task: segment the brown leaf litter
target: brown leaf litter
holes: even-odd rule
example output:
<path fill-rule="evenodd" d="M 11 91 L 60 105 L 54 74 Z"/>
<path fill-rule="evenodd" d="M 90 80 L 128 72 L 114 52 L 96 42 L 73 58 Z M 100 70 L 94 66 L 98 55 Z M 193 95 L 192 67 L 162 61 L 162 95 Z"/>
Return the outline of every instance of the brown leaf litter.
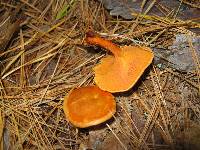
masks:
<path fill-rule="evenodd" d="M 200 107 L 199 103 L 200 83 L 199 57 L 196 51 L 196 43 L 190 39 L 191 35 L 198 37 L 198 31 L 200 26 L 197 18 L 190 19 L 177 16 L 180 12 L 180 15 L 189 15 L 184 11 L 197 9 L 196 1 L 185 0 L 176 2 L 179 9 L 170 9 L 164 4 L 165 0 L 159 1 L 141 1 L 141 5 L 137 5 L 144 13 L 133 12 L 133 19 L 127 20 L 120 17 L 113 17 L 109 13 L 99 2 L 94 0 L 88 1 L 74 1 L 62 18 L 56 19 L 57 14 L 66 6 L 72 3 L 72 0 L 32 0 L 28 1 L 24 0 L 17 1 L 11 0 L 2 0 L 0 7 L 0 32 L 1 38 L 0 47 L 0 120 L 1 124 L 0 129 L 1 148 L 8 149 L 85 149 L 114 149 L 118 150 L 125 149 L 197 149 L 199 146 L 199 129 Z M 85 34 L 89 27 L 96 31 L 101 36 L 112 41 L 120 46 L 127 45 L 141 45 L 151 47 L 158 62 L 154 63 L 145 71 L 143 75 L 134 87 L 126 92 L 114 94 L 117 102 L 117 111 L 112 120 L 95 127 L 84 129 L 78 129 L 71 125 L 65 118 L 62 108 L 64 97 L 72 88 L 83 86 L 94 85 L 92 68 L 99 63 L 100 59 L 105 56 L 106 52 L 102 49 L 89 46 L 84 43 Z M 192 54 L 187 56 L 192 63 L 192 69 L 182 71 L 180 67 L 172 67 L 171 63 L 175 63 L 183 68 L 182 61 L 174 61 L 165 56 L 166 51 L 180 54 L 185 51 L 180 48 L 180 43 L 176 39 L 181 36 L 188 36 L 190 42 L 187 42 L 187 50 Z M 153 11 L 156 7 L 162 12 L 162 16 L 155 15 Z M 16 11 L 17 15 L 14 21 L 9 20 L 14 14 Z M 156 49 L 163 52 L 157 53 Z M 173 45 L 173 49 L 168 48 Z"/>

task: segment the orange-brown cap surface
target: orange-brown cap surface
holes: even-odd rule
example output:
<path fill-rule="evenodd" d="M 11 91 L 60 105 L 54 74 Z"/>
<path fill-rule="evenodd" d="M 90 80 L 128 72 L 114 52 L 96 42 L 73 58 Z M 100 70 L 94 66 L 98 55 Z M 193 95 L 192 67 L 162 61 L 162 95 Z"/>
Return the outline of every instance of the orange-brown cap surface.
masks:
<path fill-rule="evenodd" d="M 87 34 L 86 38 L 86 42 L 90 44 L 98 45 L 110 51 L 114 55 L 109 55 L 102 59 L 98 65 L 94 67 L 95 76 L 94 79 L 95 83 L 103 90 L 108 91 L 113 93 L 116 92 L 121 92 L 129 90 L 138 80 L 145 70 L 151 63 L 154 57 L 153 53 L 150 48 L 145 47 L 129 46 L 124 46 L 120 48 L 110 41 L 104 39 L 95 34 Z"/>
<path fill-rule="evenodd" d="M 117 57 L 111 56 L 112 55 L 107 56 L 101 60 L 100 64 L 94 67 L 95 77 L 94 79 L 96 84 L 103 90 L 108 91 L 113 93 L 116 92 L 120 92 L 129 90 L 138 80 L 145 70 L 151 63 L 153 59 L 153 54 L 150 49 L 142 47 L 130 46 L 125 46 L 121 48 L 122 52 L 121 56 Z"/>
<path fill-rule="evenodd" d="M 116 103 L 113 95 L 110 93 L 102 90 L 96 86 L 89 86 L 87 87 L 83 87 L 74 89 L 65 97 L 63 107 L 66 117 L 73 125 L 77 127 L 84 128 L 95 125 L 97 125 L 109 119 L 113 116 L 116 111 Z"/>

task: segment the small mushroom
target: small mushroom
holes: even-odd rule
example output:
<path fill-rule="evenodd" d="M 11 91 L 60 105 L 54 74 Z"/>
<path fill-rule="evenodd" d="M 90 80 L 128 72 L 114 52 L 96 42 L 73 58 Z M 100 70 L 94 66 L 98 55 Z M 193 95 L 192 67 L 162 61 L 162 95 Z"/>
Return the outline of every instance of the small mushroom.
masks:
<path fill-rule="evenodd" d="M 116 111 L 116 103 L 114 97 L 111 93 L 101 90 L 99 87 L 95 86 L 90 86 L 86 87 L 82 87 L 74 89 L 67 95 L 64 99 L 63 109 L 67 119 L 75 126 L 81 128 L 85 128 L 91 126 L 97 125 L 101 123 L 106 121 L 112 117 Z"/>
<path fill-rule="evenodd" d="M 108 55 L 102 59 L 98 65 L 94 67 L 94 71 L 95 75 L 94 80 L 97 85 L 103 90 L 108 91 L 113 93 L 116 92 L 121 92 L 129 90 L 138 80 L 145 70 L 151 63 L 153 59 L 154 55 L 151 49 L 146 47 L 128 46 L 122 46 L 121 48 L 116 45 L 110 41 L 102 38 L 95 33 L 91 31 L 89 31 L 86 35 L 86 39 L 85 39 L 88 44 L 97 45 L 102 47 L 110 51 L 113 55 Z"/>

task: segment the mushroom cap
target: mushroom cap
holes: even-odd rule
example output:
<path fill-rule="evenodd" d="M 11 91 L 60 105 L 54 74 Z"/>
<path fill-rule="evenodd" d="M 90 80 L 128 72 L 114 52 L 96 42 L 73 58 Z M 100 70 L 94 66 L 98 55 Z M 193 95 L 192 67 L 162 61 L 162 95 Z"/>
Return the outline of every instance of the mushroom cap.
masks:
<path fill-rule="evenodd" d="M 82 87 L 74 89 L 67 95 L 64 99 L 63 109 L 67 119 L 75 126 L 81 128 L 85 128 L 90 126 L 97 125 L 109 119 L 113 116 L 116 111 L 116 103 L 114 97 L 111 93 L 101 90 L 99 87 L 95 86 L 89 86 L 87 87 Z"/>
<path fill-rule="evenodd" d="M 109 55 L 102 59 L 98 65 L 94 67 L 95 76 L 94 79 L 95 83 L 103 90 L 113 93 L 117 92 L 121 92 L 129 90 L 138 80 L 145 70 L 151 63 L 153 59 L 154 56 L 150 48 L 144 47 L 128 46 L 124 46 L 120 48 L 122 51 L 121 56 L 115 57 L 113 55 Z"/>

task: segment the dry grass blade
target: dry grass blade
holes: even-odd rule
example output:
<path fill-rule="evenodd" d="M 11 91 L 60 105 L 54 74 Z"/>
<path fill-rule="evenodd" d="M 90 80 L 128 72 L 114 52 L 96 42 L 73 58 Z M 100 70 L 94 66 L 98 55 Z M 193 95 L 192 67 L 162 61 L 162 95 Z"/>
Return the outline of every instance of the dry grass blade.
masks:
<path fill-rule="evenodd" d="M 24 52 L 25 51 L 21 51 L 17 54 L 19 55 L 17 55 L 12 59 L 13 60 L 9 62 L 3 71 L 2 71 L 1 75 L 2 77 L 9 68 L 10 70 L 10 68 L 17 60 Z"/>
<path fill-rule="evenodd" d="M 141 134 L 139 141 L 138 148 L 142 148 L 143 146 L 143 141 L 147 141 L 146 140 L 152 129 L 154 125 L 155 121 L 157 118 L 159 114 L 160 108 L 160 106 L 156 104 L 156 101 L 151 112 L 149 115 L 143 131 Z"/>
<path fill-rule="evenodd" d="M 193 4 L 191 0 L 191 2 L 186 0 L 181 0 L 182 3 L 184 3 L 191 6 L 195 8 L 200 8 L 199 3 L 199 1 L 197 0 L 196 2 L 197 4 Z M 193 2 L 195 3 L 195 1 Z M 179 1 L 180 1 L 180 0 L 179 0 Z"/>
<path fill-rule="evenodd" d="M 137 23 L 133 24 L 133 26 L 131 28 L 130 32 L 129 30 L 129 35 L 132 31 L 133 33 L 133 31 L 139 24 L 143 19 L 143 15 L 144 17 L 152 8 L 157 0 L 153 0 L 146 10 L 145 11 L 144 13 L 137 14 L 136 17 L 137 15 L 136 22 Z M 143 8 L 146 2 L 146 0 L 143 0 L 142 4 L 141 5 L 141 10 Z"/>
<path fill-rule="evenodd" d="M 162 34 L 168 30 L 169 29 L 165 29 L 160 32 L 159 31 L 159 35 L 158 33 L 154 38 L 151 38 L 153 39 L 149 41 L 148 44 L 149 45 L 158 39 Z"/>
<path fill-rule="evenodd" d="M 106 124 L 109 129 L 110 129 L 112 133 L 116 138 L 119 142 L 123 148 L 125 150 L 127 150 L 126 146 L 122 143 L 122 142 L 114 132 L 111 127 L 107 124 Z"/>
<path fill-rule="evenodd" d="M 145 11 L 144 14 L 145 15 L 150 11 L 156 2 L 158 0 L 153 0 L 152 2 Z"/>
<path fill-rule="evenodd" d="M 2 120 L 4 120 L 2 116 L 2 111 L 0 108 L 0 148 L 3 150 L 4 149 L 3 146 L 4 141 L 3 138 L 3 133 L 4 125 L 4 121 Z"/>
<path fill-rule="evenodd" d="M 42 12 L 38 9 L 38 8 L 33 5 L 29 3 L 25 0 L 19 0 L 30 7 L 40 13 Z"/>
<path fill-rule="evenodd" d="M 161 125 L 162 123 L 164 127 L 163 128 L 164 135 L 166 135 L 168 143 L 168 145 L 169 143 L 174 150 L 173 146 L 174 148 L 173 143 L 173 141 L 169 132 L 169 128 L 170 130 L 172 126 L 171 123 L 171 121 L 169 113 L 164 96 L 162 92 L 162 89 L 160 85 L 160 80 L 159 82 L 158 76 L 154 67 L 155 77 L 155 81 L 152 76 L 152 80 L 154 87 L 154 91 L 155 89 L 156 96 L 159 100 L 157 101 L 160 106 L 162 105 L 163 106 L 160 110 L 160 114 L 162 122 Z M 173 130 L 172 131 L 173 133 Z"/>
<path fill-rule="evenodd" d="M 174 75 L 178 77 L 182 80 L 187 82 L 197 89 L 199 89 L 199 85 L 194 82 L 191 82 L 193 81 L 186 79 L 188 78 L 183 77 L 177 73 L 172 71 L 171 69 L 166 69 L 167 72 L 169 72 Z"/>
<path fill-rule="evenodd" d="M 195 146 L 194 137 L 197 137 L 200 124 L 200 107 L 199 103 L 200 79 L 200 69 L 199 54 L 196 48 L 196 42 L 189 38 L 186 41 L 188 45 L 195 68 L 194 72 L 181 72 L 173 69 L 168 66 L 167 56 L 157 53 L 158 49 L 169 54 L 174 53 L 175 49 L 170 49 L 174 42 L 174 38 L 181 33 L 193 37 L 200 27 L 197 17 L 190 20 L 185 20 L 177 19 L 180 12 L 184 13 L 183 9 L 191 7 L 197 7 L 193 1 L 182 0 L 177 8 L 173 10 L 167 8 L 162 4 L 169 1 L 145 0 L 141 1 L 137 7 L 140 13 L 132 13 L 135 19 L 131 20 L 125 20 L 119 17 L 113 17 L 108 13 L 103 6 L 103 2 L 99 2 L 95 0 L 88 1 L 66 0 L 51 0 L 41 1 L 37 0 L 33 1 L 21 0 L 17 2 L 13 0 L 2 0 L 2 6 L 0 10 L 2 14 L 21 8 L 19 20 L 23 22 L 18 33 L 12 37 L 4 51 L 0 52 L 0 137 L 1 149 L 68 149 L 77 150 L 84 146 L 90 148 L 87 144 L 92 138 L 90 134 L 94 129 L 97 133 L 101 131 L 102 135 L 96 134 L 101 139 L 93 139 L 96 150 L 98 144 L 102 146 L 107 146 L 111 148 L 117 147 L 121 149 L 186 149 L 191 143 Z M 71 89 L 81 86 L 94 85 L 93 76 L 93 69 L 105 55 L 110 54 L 98 47 L 92 47 L 84 43 L 85 33 L 88 29 L 92 29 L 104 37 L 111 40 L 118 45 L 145 45 L 151 47 L 155 54 L 155 60 L 153 65 L 148 68 L 135 86 L 130 91 L 114 94 L 117 104 L 117 112 L 113 119 L 102 125 L 86 129 L 78 129 L 72 126 L 66 119 L 62 109 L 64 97 Z M 164 16 L 152 15 L 152 12 L 160 9 Z M 1 28 L 8 19 L 4 20 L 0 16 Z M 19 14 L 14 14 L 17 18 Z M 189 135 L 194 132 L 197 134 Z"/>
<path fill-rule="evenodd" d="M 62 55 L 62 51 L 59 57 L 53 72 L 48 84 L 47 87 L 46 87 L 44 92 L 39 103 L 37 103 L 37 106 L 40 105 L 48 90 L 49 86 L 49 85 L 51 82 L 55 74 L 57 69 L 60 62 L 61 57 Z M 55 54 L 55 56 L 56 56 L 56 55 Z"/>
<path fill-rule="evenodd" d="M 18 139 L 18 143 L 16 145 L 17 150 L 18 148 L 23 149 L 22 143 L 21 136 L 19 129 L 19 126 L 17 126 L 21 123 L 17 122 L 17 121 L 14 114 L 12 112 L 11 116 L 12 116 L 11 120 L 12 118 L 11 122 L 12 121 L 14 128 L 14 132 L 15 132 L 17 137 L 16 138 Z"/>
<path fill-rule="evenodd" d="M 196 72 L 198 76 L 198 80 L 197 85 L 199 85 L 198 89 L 199 87 L 199 93 L 200 91 L 200 58 L 198 58 L 198 55 L 192 43 L 192 41 L 189 37 L 188 40 L 189 44 L 193 59 L 194 62 L 196 67 Z"/>
<path fill-rule="evenodd" d="M 32 39 L 30 39 L 23 44 L 25 45 L 20 45 L 12 49 L 6 51 L 0 54 L 0 57 L 14 51 L 23 47 L 24 46 L 28 45 L 29 44 L 34 40 L 37 35 L 37 33 L 36 33 L 30 38 Z"/>
<path fill-rule="evenodd" d="M 24 70 L 25 57 L 24 50 L 25 52 L 24 47 L 25 46 L 21 46 L 23 47 L 21 49 L 23 53 L 21 55 L 21 67 L 22 65 L 20 72 L 21 70 L 20 80 L 20 84 L 22 88 L 24 88 L 26 83 L 24 82 L 26 82 L 25 77 L 25 68 Z M 24 42 L 22 30 L 20 30 L 21 45 L 25 45 L 24 44 Z"/>
<path fill-rule="evenodd" d="M 26 63 L 21 66 L 19 66 L 10 71 L 4 75 L 3 74 L 2 79 L 6 78 L 8 76 L 22 67 L 24 67 L 24 66 L 36 63 L 49 58 L 57 54 L 57 52 L 51 54 L 49 54 L 46 56 L 41 57 L 34 60 L 30 61 Z M 7 68 L 9 68 L 11 64 L 13 64 L 14 61 L 13 61 L 10 63 L 9 64 Z M 17 55 L 17 58 L 24 52 L 22 51 L 18 57 Z"/>

